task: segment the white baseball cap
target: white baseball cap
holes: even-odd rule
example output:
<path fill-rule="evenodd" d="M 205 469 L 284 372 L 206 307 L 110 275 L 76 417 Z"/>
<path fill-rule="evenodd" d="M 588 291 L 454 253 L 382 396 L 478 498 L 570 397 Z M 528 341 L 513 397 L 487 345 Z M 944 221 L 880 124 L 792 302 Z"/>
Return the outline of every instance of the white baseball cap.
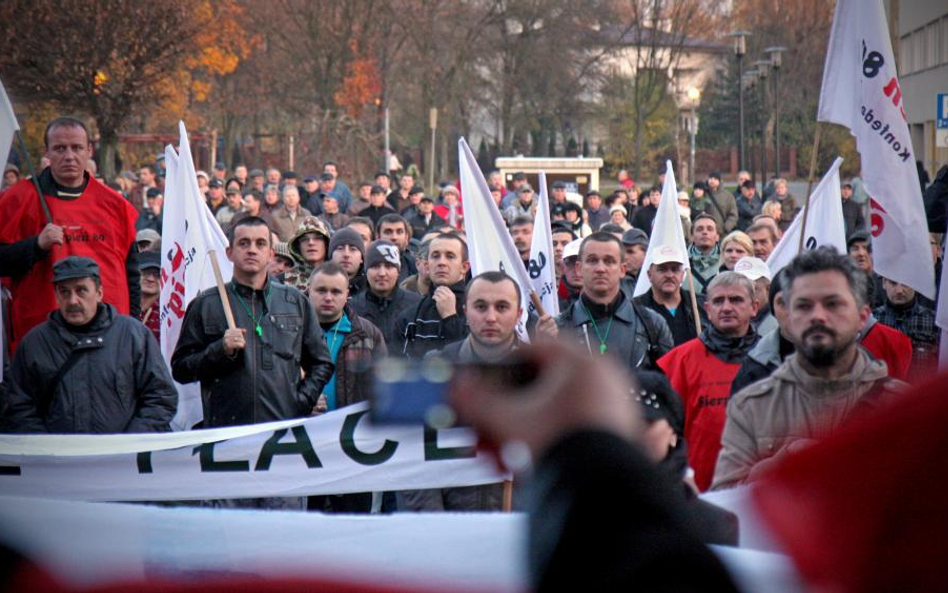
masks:
<path fill-rule="evenodd" d="M 765 276 L 766 280 L 772 280 L 772 275 L 770 269 L 764 261 L 756 257 L 743 257 L 735 264 L 734 271 L 743 275 L 753 281 Z"/>
<path fill-rule="evenodd" d="M 563 249 L 562 256 L 564 260 L 571 257 L 578 257 L 580 250 L 580 246 L 583 240 L 581 237 L 580 239 L 576 239 L 567 244 Z"/>
<path fill-rule="evenodd" d="M 686 256 L 676 247 L 672 245 L 660 245 L 655 248 L 650 263 L 653 265 L 659 265 L 671 262 L 679 263 L 684 265 L 687 261 Z"/>

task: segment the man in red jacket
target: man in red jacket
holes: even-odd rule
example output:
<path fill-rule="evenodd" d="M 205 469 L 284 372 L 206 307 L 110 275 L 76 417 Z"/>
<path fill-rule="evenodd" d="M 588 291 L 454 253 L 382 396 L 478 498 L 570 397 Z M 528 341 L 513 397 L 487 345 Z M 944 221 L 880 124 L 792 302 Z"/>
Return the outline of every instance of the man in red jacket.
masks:
<path fill-rule="evenodd" d="M 119 313 L 136 317 L 139 313 L 140 285 L 135 243 L 137 212 L 128 201 L 96 180 L 84 170 L 93 153 L 87 129 L 81 120 L 61 116 L 48 123 L 45 134 L 46 156 L 51 164 L 39 174 L 38 181 L 47 202 L 52 220 L 47 220 L 32 180 L 23 180 L 5 192 L 0 202 L 0 276 L 12 278 L 12 348 L 31 329 L 42 322 L 56 306 L 51 280 L 53 264 L 71 255 L 93 257 L 100 265 L 104 302 L 115 306 Z"/>
<path fill-rule="evenodd" d="M 753 283 L 743 275 L 733 272 L 724 272 L 717 275 L 708 286 L 705 307 L 710 325 L 705 328 L 701 335 L 678 346 L 660 359 L 657 363 L 667 375 L 673 387 L 680 395 L 685 408 L 685 421 L 684 434 L 688 444 L 688 460 L 695 473 L 695 483 L 702 492 L 710 487 L 720 446 L 720 440 L 726 418 L 726 410 L 731 384 L 747 352 L 756 344 L 758 337 L 751 323 L 758 309 Z"/>

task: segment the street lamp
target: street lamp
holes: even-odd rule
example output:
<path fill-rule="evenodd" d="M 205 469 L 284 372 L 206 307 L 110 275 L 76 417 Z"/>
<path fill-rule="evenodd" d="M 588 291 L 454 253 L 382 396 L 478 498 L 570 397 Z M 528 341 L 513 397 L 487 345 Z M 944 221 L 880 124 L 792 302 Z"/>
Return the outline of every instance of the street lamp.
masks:
<path fill-rule="evenodd" d="M 755 88 L 758 81 L 758 72 L 756 69 L 752 69 L 745 72 L 742 78 L 741 90 L 744 92 L 750 91 Z M 757 178 L 757 171 L 754 165 L 754 159 L 750 159 L 744 166 L 740 168 L 750 170 L 752 177 Z"/>
<path fill-rule="evenodd" d="M 739 168 L 744 169 L 745 156 L 744 137 L 744 118 L 743 87 L 741 83 L 744 78 L 742 59 L 746 52 L 746 39 L 751 33 L 743 30 L 737 30 L 728 35 L 734 38 L 734 52 L 737 59 L 739 88 Z"/>
<path fill-rule="evenodd" d="M 771 64 L 769 60 L 759 60 L 754 63 L 756 64 L 760 81 L 760 113 L 761 127 L 760 131 L 761 171 L 761 195 L 766 182 L 767 154 L 767 144 L 765 140 L 766 124 L 766 119 L 763 114 L 766 112 L 766 82 Z"/>
<path fill-rule="evenodd" d="M 770 55 L 771 67 L 773 71 L 774 103 L 774 118 L 775 122 L 774 129 L 775 159 L 775 169 L 777 178 L 781 176 L 780 169 L 781 160 L 780 141 L 779 96 L 779 92 L 777 80 L 778 76 L 778 72 L 782 65 L 782 53 L 787 51 L 787 47 L 777 46 L 765 48 L 764 52 Z"/>
<path fill-rule="evenodd" d="M 697 131 L 698 121 L 696 114 L 696 108 L 700 100 L 701 93 L 699 89 L 695 87 L 689 87 L 685 93 L 690 102 L 691 107 L 691 111 L 688 128 L 690 135 L 690 145 L 689 174 L 693 183 L 697 178 L 695 171 L 695 150 L 696 144 L 695 139 Z"/>

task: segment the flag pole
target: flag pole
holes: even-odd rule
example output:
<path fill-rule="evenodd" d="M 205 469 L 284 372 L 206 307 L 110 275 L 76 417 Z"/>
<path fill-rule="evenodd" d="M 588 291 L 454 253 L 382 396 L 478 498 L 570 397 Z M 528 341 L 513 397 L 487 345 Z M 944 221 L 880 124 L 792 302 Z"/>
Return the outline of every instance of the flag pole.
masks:
<path fill-rule="evenodd" d="M 804 199 L 804 204 L 803 217 L 801 223 L 801 230 L 798 248 L 798 253 L 802 252 L 805 246 L 806 226 L 808 216 L 810 195 L 814 178 L 821 131 L 820 122 L 817 120 L 815 130 L 813 147 L 806 193 Z"/>
<path fill-rule="evenodd" d="M 236 325 L 230 303 L 229 296 L 226 289 L 220 269 L 216 251 L 212 249 L 208 251 L 218 290 L 221 299 L 226 320 L 228 325 L 228 329 L 236 329 Z"/>
<path fill-rule="evenodd" d="M 689 269 L 687 274 L 689 287 L 690 298 L 693 311 L 695 327 L 696 329 L 697 335 L 701 336 L 702 328 L 700 318 L 699 309 L 695 292 L 694 283 L 691 269 Z"/>
<path fill-rule="evenodd" d="M 529 295 L 532 304 L 536 310 L 538 316 L 542 318 L 547 314 L 537 293 L 535 290 L 531 290 Z"/>
<path fill-rule="evenodd" d="M 48 223 L 53 224 L 53 219 L 51 213 L 40 186 L 29 154 L 22 136 L 20 130 L 16 130 L 15 133 L 18 143 L 20 153 L 27 166 L 28 171 L 38 195 L 38 199 Z"/>
<path fill-rule="evenodd" d="M 502 511 L 507 513 L 512 512 L 512 497 L 513 479 L 509 480 L 505 480 L 503 484 Z"/>

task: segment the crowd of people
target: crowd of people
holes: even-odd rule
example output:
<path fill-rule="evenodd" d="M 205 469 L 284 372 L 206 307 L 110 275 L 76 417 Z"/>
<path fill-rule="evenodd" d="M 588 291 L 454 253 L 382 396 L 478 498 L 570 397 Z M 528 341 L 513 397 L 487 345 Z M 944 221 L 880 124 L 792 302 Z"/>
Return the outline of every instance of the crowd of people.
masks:
<path fill-rule="evenodd" d="M 169 368 L 159 353 L 159 300 L 163 191 L 160 165 L 148 164 L 108 182 L 95 178 L 88 132 L 81 120 L 57 117 L 46 127 L 44 165 L 36 179 L 20 178 L 0 193 L 0 274 L 4 279 L 5 340 L 0 425 L 7 432 L 108 433 L 168 430 L 178 402 L 173 382 L 201 384 L 204 428 L 249 424 L 320 414 L 369 398 L 373 365 L 385 355 L 419 360 L 436 355 L 457 362 L 495 362 L 510 359 L 520 347 L 521 287 L 504 272 L 471 273 L 462 195 L 456 182 L 425 190 L 408 173 L 393 180 L 387 172 L 348 187 L 336 162 L 327 161 L 321 172 L 301 177 L 292 171 L 216 167 L 196 175 L 208 208 L 227 235 L 234 277 L 226 284 L 229 312 L 215 288 L 190 301 Z M 643 270 L 664 179 L 643 190 L 625 174 L 615 192 L 576 194 L 562 181 L 551 184 L 550 217 L 560 315 L 531 315 L 527 327 L 532 340 L 566 342 L 572 355 L 603 359 L 637 377 L 628 404 L 645 411 L 644 450 L 650 462 L 668 470 L 692 493 L 747 483 L 783 457 L 830 433 L 862 409 L 898 397 L 905 384 L 936 370 L 939 335 L 932 301 L 875 272 L 865 206 L 849 182 L 841 187 L 848 253 L 822 248 L 802 253 L 775 275 L 765 263 L 802 205 L 780 178 L 762 188 L 744 171 L 730 192 L 717 172 L 676 197 L 687 250 L 664 246 Z M 390 493 L 214 502 L 228 505 L 341 512 L 500 509 L 501 485 Z M 539 199 L 525 174 L 487 176 L 490 193 L 526 266 L 529 260 Z M 931 256 L 940 274 L 942 234 L 931 234 Z M 945 168 L 927 192 L 948 193 Z M 633 288 L 645 273 L 649 291 L 636 297 Z M 723 526 L 706 539 L 727 542 Z"/>

